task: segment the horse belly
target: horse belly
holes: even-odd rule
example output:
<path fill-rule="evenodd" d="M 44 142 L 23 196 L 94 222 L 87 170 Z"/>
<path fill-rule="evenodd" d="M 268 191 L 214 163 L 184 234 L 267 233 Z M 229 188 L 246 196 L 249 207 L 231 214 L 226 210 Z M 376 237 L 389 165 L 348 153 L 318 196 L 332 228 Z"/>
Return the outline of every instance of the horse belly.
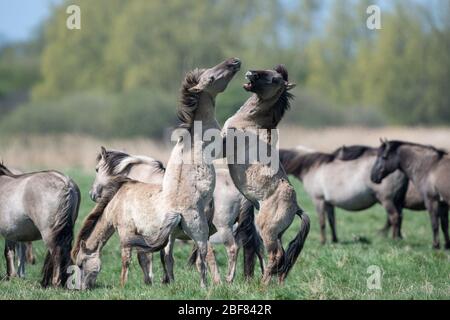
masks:
<path fill-rule="evenodd" d="M 24 219 L 15 219 L 10 223 L 6 226 L 0 227 L 0 233 L 7 239 L 13 241 L 33 241 L 41 239 L 41 235 L 40 232 L 34 224 L 28 217 Z"/>
<path fill-rule="evenodd" d="M 350 211 L 358 211 L 366 209 L 370 207 L 375 204 L 377 200 L 376 200 L 375 196 L 371 190 L 362 185 L 356 185 L 352 186 L 346 185 L 341 185 L 343 186 L 333 188 L 327 187 L 325 188 L 324 197 L 327 202 L 337 207 Z"/>
<path fill-rule="evenodd" d="M 265 198 L 265 196 L 270 190 L 270 183 L 273 182 L 273 178 L 268 175 L 265 177 L 261 175 L 258 169 L 258 165 L 229 165 L 231 175 L 235 185 L 238 189 L 246 198 L 255 203 Z"/>

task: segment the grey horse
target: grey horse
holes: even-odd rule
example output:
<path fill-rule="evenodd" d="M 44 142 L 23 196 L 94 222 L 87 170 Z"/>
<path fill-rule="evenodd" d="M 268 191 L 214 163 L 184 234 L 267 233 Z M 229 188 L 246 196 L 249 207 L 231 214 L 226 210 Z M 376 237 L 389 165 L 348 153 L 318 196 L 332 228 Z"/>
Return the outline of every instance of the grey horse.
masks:
<path fill-rule="evenodd" d="M 0 233 L 5 239 L 5 255 L 7 266 L 7 278 L 17 276 L 14 266 L 15 249 L 17 242 L 26 242 L 42 239 L 47 247 L 48 251 L 42 271 L 43 277 L 41 282 L 42 286 L 64 286 L 67 279 L 66 269 L 71 263 L 70 253 L 72 244 L 74 224 L 78 214 L 80 199 L 79 187 L 68 177 L 56 171 L 46 171 L 15 175 L 2 164 L 0 164 Z"/>
<path fill-rule="evenodd" d="M 293 175 L 303 183 L 305 190 L 314 202 L 319 218 L 322 244 L 326 242 L 325 228 L 327 218 L 331 229 L 332 241 L 338 242 L 336 228 L 335 207 L 350 211 L 359 211 L 367 209 L 378 203 L 384 207 L 388 216 L 388 222 L 381 232 L 387 232 L 391 225 L 393 226 L 393 238 L 401 238 L 402 209 L 424 210 L 423 198 L 402 172 L 397 171 L 381 184 L 374 184 L 370 178 L 370 172 L 376 160 L 377 149 L 366 146 L 343 146 L 332 153 L 317 152 L 300 146 L 295 149 L 280 149 L 280 159 L 287 173 Z"/>

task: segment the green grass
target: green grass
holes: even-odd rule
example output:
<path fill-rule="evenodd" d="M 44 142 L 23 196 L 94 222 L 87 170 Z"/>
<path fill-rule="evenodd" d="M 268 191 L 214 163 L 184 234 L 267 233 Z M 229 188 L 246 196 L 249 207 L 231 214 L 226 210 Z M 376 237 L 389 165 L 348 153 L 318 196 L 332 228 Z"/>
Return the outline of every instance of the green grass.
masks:
<path fill-rule="evenodd" d="M 312 218 L 312 228 L 303 252 L 283 286 L 275 284 L 267 287 L 261 285 L 258 279 L 248 282 L 244 281 L 242 275 L 242 257 L 240 257 L 237 277 L 233 284 L 224 284 L 203 289 L 199 288 L 199 276 L 196 271 L 187 267 L 187 259 L 192 246 L 178 242 L 175 248 L 175 271 L 176 283 L 162 286 L 159 254 L 154 254 L 156 282 L 152 287 L 143 284 L 141 271 L 135 257 L 131 266 L 129 281 L 124 289 L 119 286 L 120 264 L 120 253 L 117 236 L 113 237 L 103 250 L 103 266 L 97 282 L 98 286 L 93 290 L 81 292 L 58 289 L 43 289 L 39 287 L 40 273 L 45 251 L 42 241 L 35 242 L 35 252 L 37 256 L 37 264 L 33 266 L 27 265 L 27 278 L 0 282 L 0 299 L 450 299 L 450 256 L 448 251 L 435 251 L 431 249 L 431 231 L 428 214 L 421 212 L 405 212 L 403 230 L 404 240 L 398 242 L 381 236 L 377 232 L 385 222 L 385 212 L 378 206 L 364 212 L 356 213 L 337 211 L 337 226 L 341 244 L 323 246 L 319 244 L 319 230 L 316 216 L 312 204 L 297 181 L 293 181 L 298 191 L 299 202 Z M 82 203 L 76 229 L 78 230 L 83 219 L 93 206 L 88 197 L 88 191 L 93 177 L 76 170 L 66 172 L 76 180 L 82 191 Z M 368 290 L 367 285 L 367 268 L 373 264 L 383 269 L 382 290 Z M 223 248 L 218 248 L 218 261 L 222 276 L 226 269 L 226 257 Z M 284 236 L 286 245 L 298 230 L 299 224 L 297 220 Z M 6 274 L 4 259 L 0 264 L 0 274 Z M 357 242 L 358 237 L 367 239 L 370 243 Z"/>

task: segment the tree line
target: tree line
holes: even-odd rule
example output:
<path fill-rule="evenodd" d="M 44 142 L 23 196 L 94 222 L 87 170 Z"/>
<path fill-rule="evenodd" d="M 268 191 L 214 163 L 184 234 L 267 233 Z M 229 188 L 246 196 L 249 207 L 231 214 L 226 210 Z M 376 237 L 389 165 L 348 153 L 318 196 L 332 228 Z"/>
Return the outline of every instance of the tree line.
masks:
<path fill-rule="evenodd" d="M 423 1 L 419 0 L 386 2 L 369 0 L 252 0 L 240 1 L 218 0 L 132 0 L 69 1 L 81 7 L 81 30 L 68 30 L 66 26 L 68 0 L 55 6 L 50 17 L 29 43 L 6 45 L 0 51 L 0 132 L 79 132 L 108 136 L 115 135 L 124 136 L 143 135 L 159 137 L 169 122 L 175 124 L 175 113 L 181 80 L 186 71 L 195 67 L 208 67 L 227 57 L 238 56 L 244 61 L 244 69 L 270 67 L 283 62 L 290 70 L 290 76 L 298 85 L 296 92 L 297 97 L 287 121 L 308 126 L 361 124 L 366 125 L 447 125 L 450 121 L 450 3 L 446 0 Z M 243 79 L 234 81 L 224 96 L 219 99 L 217 111 L 219 120 L 223 121 L 237 109 L 247 96 L 241 87 Z M 381 7 L 381 30 L 369 30 L 366 25 L 368 6 L 378 3 Z M 14 104 L 14 97 L 23 92 L 26 97 Z"/>

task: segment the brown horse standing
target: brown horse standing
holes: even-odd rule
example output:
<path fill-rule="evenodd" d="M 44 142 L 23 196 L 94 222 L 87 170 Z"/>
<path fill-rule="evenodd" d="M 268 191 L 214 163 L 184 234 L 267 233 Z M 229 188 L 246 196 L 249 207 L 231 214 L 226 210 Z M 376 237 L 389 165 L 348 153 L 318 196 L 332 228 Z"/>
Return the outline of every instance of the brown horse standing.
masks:
<path fill-rule="evenodd" d="M 284 280 L 294 264 L 303 247 L 309 231 L 309 218 L 297 204 L 296 193 L 280 164 L 274 162 L 274 156 L 267 164 L 260 161 L 251 162 L 247 156 L 258 146 L 270 150 L 272 155 L 276 154 L 277 150 L 273 148 L 271 130 L 275 129 L 289 107 L 289 101 L 293 97 L 288 91 L 295 86 L 288 81 L 288 72 L 284 66 L 278 66 L 272 70 L 250 71 L 245 75 L 250 82 L 244 85 L 244 89 L 254 93 L 234 116 L 226 121 L 223 131 L 227 146 L 226 156 L 231 176 L 236 186 L 246 198 L 250 200 L 259 210 L 257 222 L 264 245 L 268 253 L 268 263 L 263 276 L 263 282 L 268 283 L 273 275 L 278 275 L 280 283 Z M 302 225 L 296 237 L 290 244 L 286 253 L 283 248 L 281 239 L 283 234 L 292 223 L 296 215 L 302 218 Z M 238 135 L 257 138 L 256 145 L 248 143 L 234 143 L 234 139 Z M 245 155 L 243 163 L 236 163 L 235 155 L 240 156 Z M 235 153 L 228 151 L 229 143 L 233 145 Z"/>
<path fill-rule="evenodd" d="M 430 215 L 433 233 L 433 247 L 436 249 L 440 248 L 439 231 L 439 222 L 440 222 L 445 241 L 445 248 L 450 250 L 450 244 L 448 216 L 448 212 L 450 201 L 450 158 L 446 151 L 435 148 L 435 147 L 400 141 L 384 141 L 378 151 L 377 160 L 372 170 L 371 177 L 372 181 L 376 183 L 381 183 L 388 175 L 397 170 L 403 171 L 413 183 L 425 199 L 425 204 Z"/>

